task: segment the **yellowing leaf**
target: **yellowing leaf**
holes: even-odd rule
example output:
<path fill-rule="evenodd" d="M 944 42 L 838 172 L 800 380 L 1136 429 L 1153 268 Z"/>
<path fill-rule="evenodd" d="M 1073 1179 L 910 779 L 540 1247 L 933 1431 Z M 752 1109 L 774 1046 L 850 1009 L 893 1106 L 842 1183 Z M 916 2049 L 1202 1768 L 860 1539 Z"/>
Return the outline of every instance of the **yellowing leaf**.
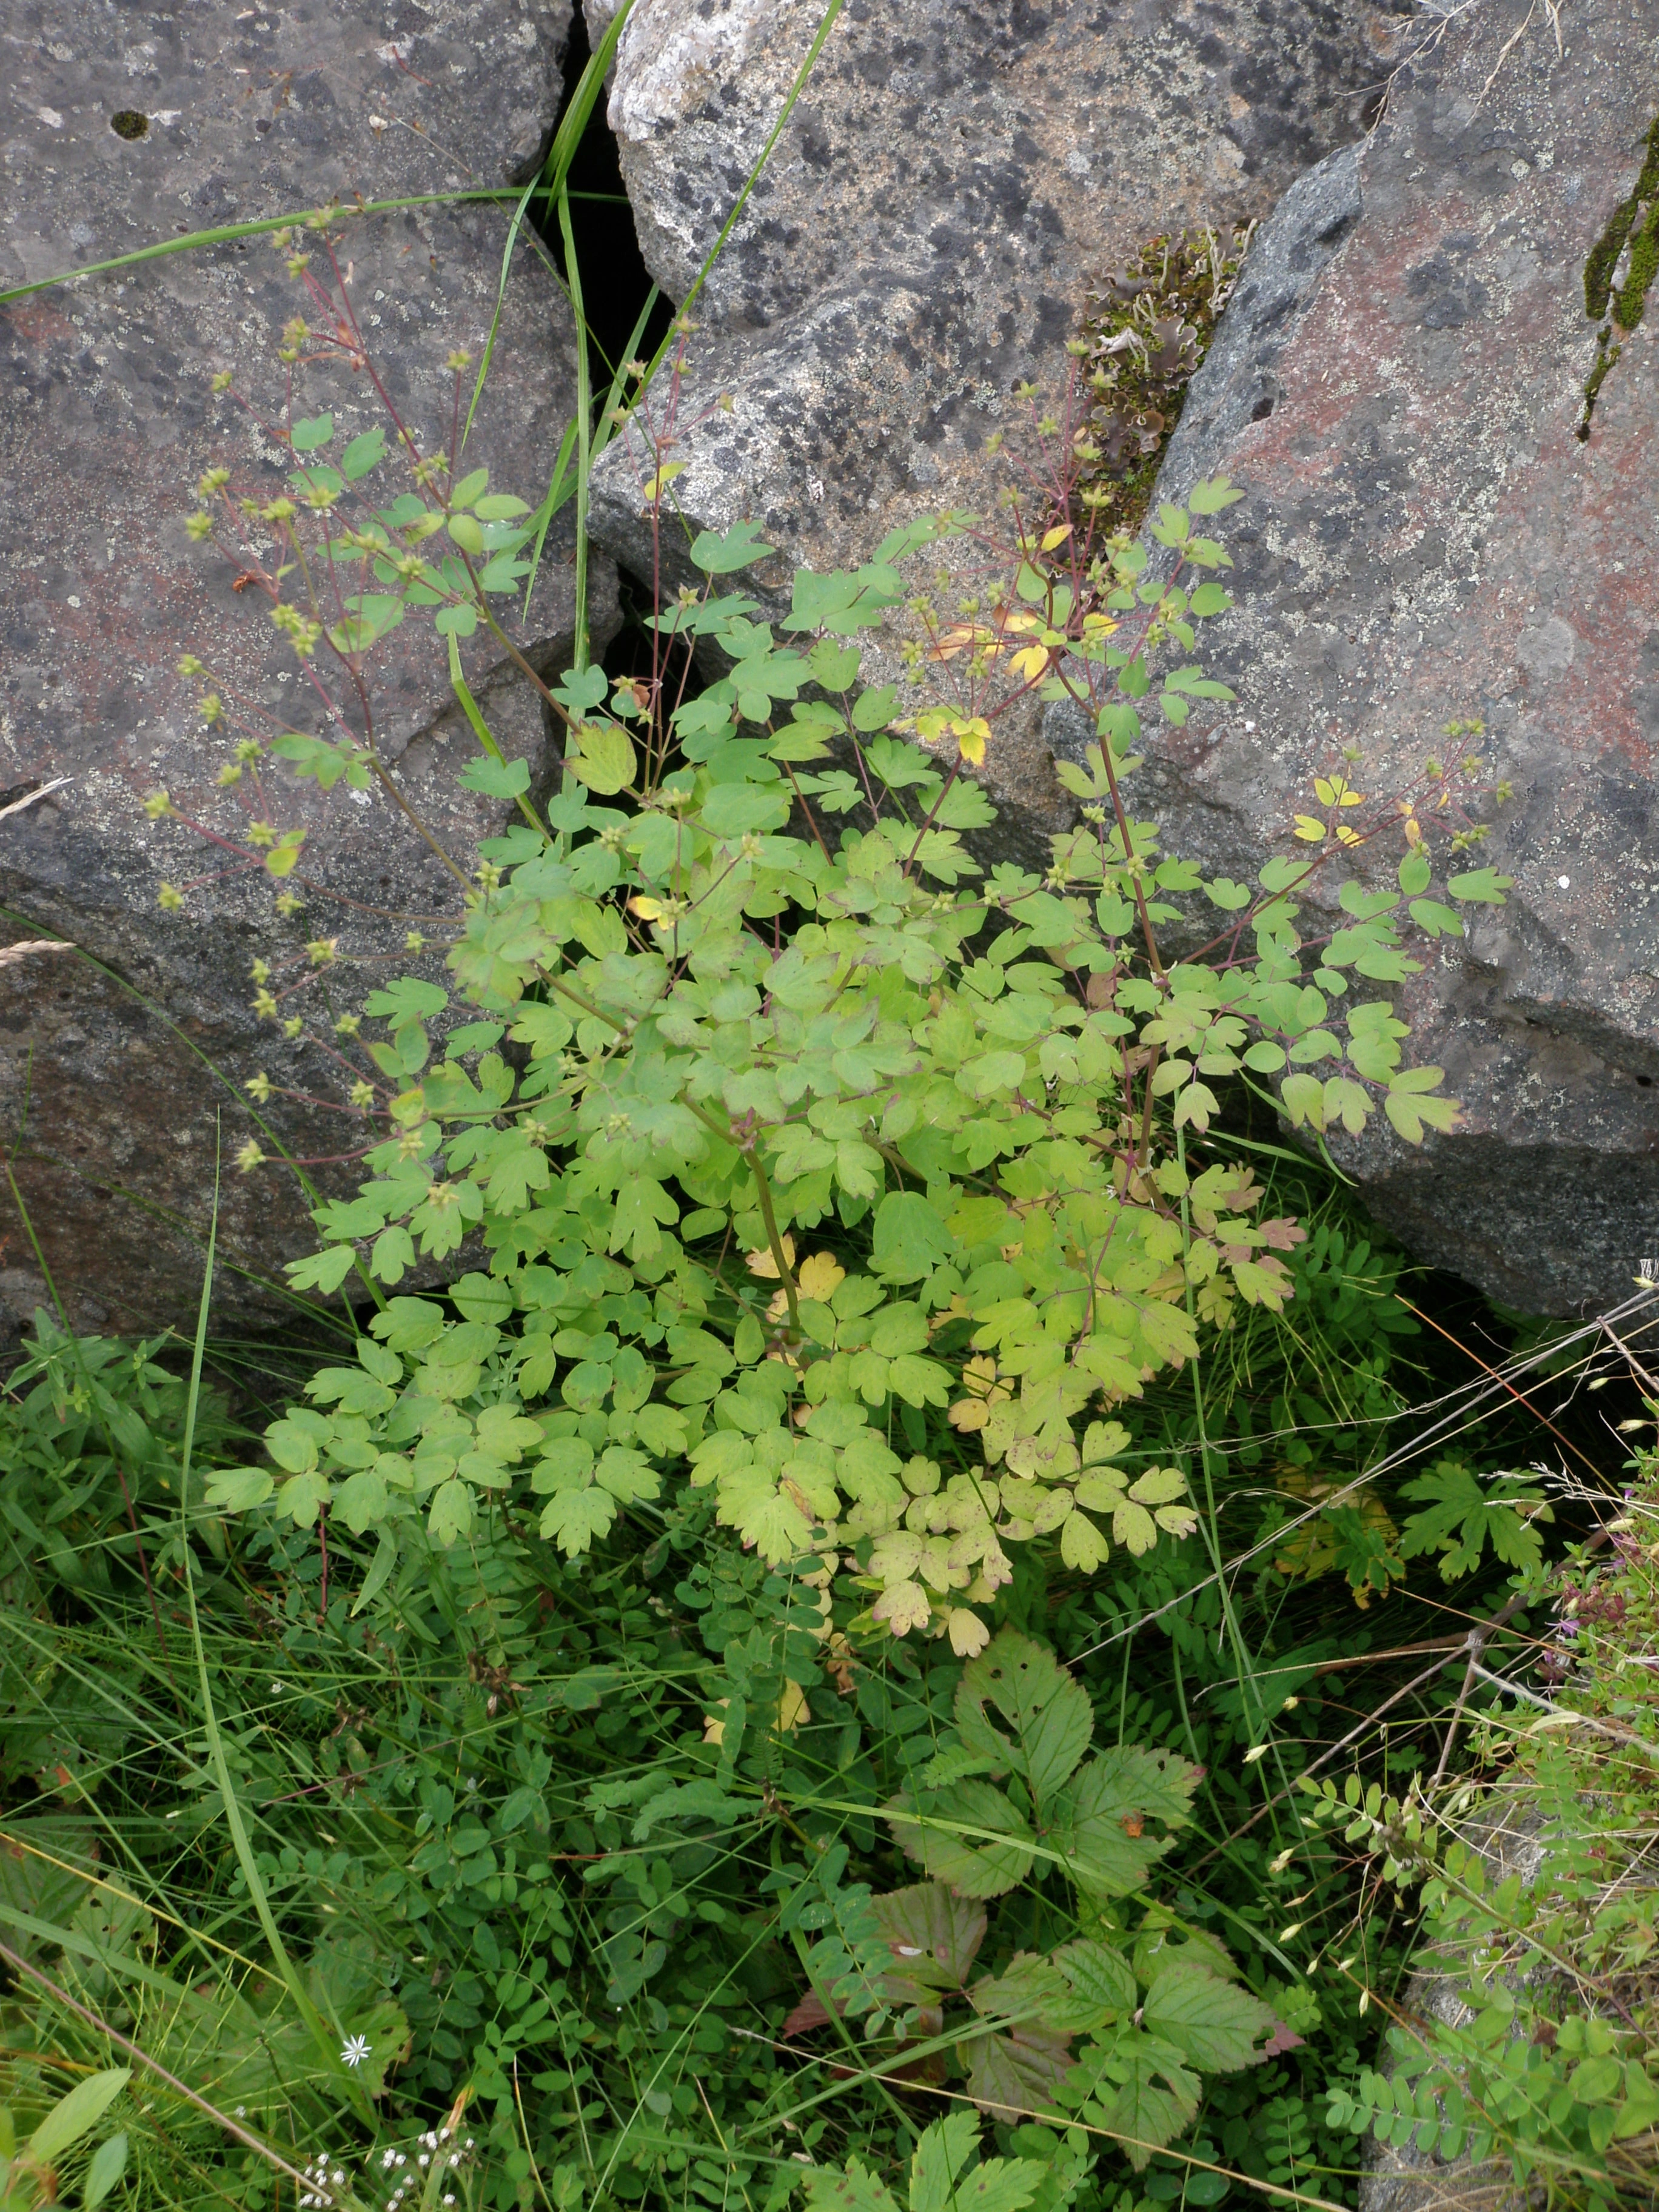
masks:
<path fill-rule="evenodd" d="M 918 1583 L 907 1580 L 896 1583 L 885 1589 L 872 1608 L 872 1618 L 886 1623 L 895 1636 L 903 1636 L 912 1628 L 925 1628 L 931 1615 L 931 1604 L 925 1590 Z"/>
<path fill-rule="evenodd" d="M 746 1262 L 751 1273 L 763 1279 L 775 1280 L 778 1279 L 779 1271 L 775 1259 L 769 1249 L 763 1248 L 745 1254 Z M 795 1247 L 793 1235 L 786 1231 L 781 1240 L 786 1262 L 793 1272 L 795 1263 Z"/>
<path fill-rule="evenodd" d="M 604 796 L 617 793 L 633 783 L 638 764 L 633 744 L 627 732 L 616 724 L 587 724 L 577 729 L 578 755 L 566 763 L 574 775 L 592 791 Z"/>
<path fill-rule="evenodd" d="M 1295 817 L 1294 833 L 1298 839 L 1310 842 L 1323 842 L 1327 834 L 1326 825 L 1316 818 L 1305 815 L 1298 815 Z"/>
<path fill-rule="evenodd" d="M 1144 1504 L 1158 1505 L 1184 1498 L 1187 1494 L 1187 1481 L 1180 1470 L 1174 1468 L 1153 1468 L 1137 1480 L 1130 1488 L 1129 1495 Z"/>
<path fill-rule="evenodd" d="M 952 1607 L 947 1617 L 947 1629 L 952 1650 L 961 1657 L 971 1658 L 976 1656 L 989 1641 L 990 1632 L 980 1617 L 967 1607 Z"/>
<path fill-rule="evenodd" d="M 960 757 L 974 766 L 982 764 L 991 732 L 988 723 L 984 718 L 976 716 L 966 720 L 952 720 L 952 732 L 957 736 Z"/>
<path fill-rule="evenodd" d="M 1068 523 L 1056 526 L 1047 532 L 1041 539 L 1041 549 L 1044 553 L 1051 551 L 1071 536 L 1073 526 Z"/>
<path fill-rule="evenodd" d="M 1339 775 L 1332 779 L 1315 778 L 1315 790 L 1320 802 L 1326 806 L 1336 805 L 1348 807 L 1363 804 L 1364 796 L 1347 785 L 1345 779 Z"/>
<path fill-rule="evenodd" d="M 779 1732 L 785 1733 L 798 1729 L 811 1719 L 810 1709 L 805 1692 L 793 1680 L 786 1680 L 779 1705 L 776 1726 Z"/>
<path fill-rule="evenodd" d="M 828 1303 L 835 1290 L 845 1278 L 845 1272 L 831 1254 L 822 1252 L 808 1256 L 797 1273 L 797 1284 L 800 1296 L 822 1303 Z"/>
<path fill-rule="evenodd" d="M 1023 648 L 1013 655 L 1009 665 L 1012 672 L 1024 680 L 1037 681 L 1046 673 L 1049 664 L 1049 653 L 1048 647 L 1039 645 L 1033 645 Z"/>
<path fill-rule="evenodd" d="M 1093 1573 L 1109 1556 L 1110 1545 L 1103 1534 L 1082 1510 L 1073 1510 L 1061 1525 L 1060 1550 L 1065 1565 L 1081 1573 Z"/>
<path fill-rule="evenodd" d="M 1086 1467 L 1095 1467 L 1117 1459 L 1132 1443 L 1130 1433 L 1121 1422 L 1111 1420 L 1091 1422 L 1085 1431 L 1082 1452 L 1082 1462 Z"/>
<path fill-rule="evenodd" d="M 1086 1470 L 1076 1483 L 1074 1495 L 1078 1504 L 1094 1511 L 1108 1512 L 1115 1509 L 1125 1493 L 1127 1479 L 1119 1469 L 1108 1468 Z"/>
<path fill-rule="evenodd" d="M 1139 1555 L 1151 1549 L 1157 1540 L 1157 1528 L 1151 1515 L 1142 1507 L 1127 1498 L 1114 1509 L 1113 1535 L 1133 1554 Z"/>

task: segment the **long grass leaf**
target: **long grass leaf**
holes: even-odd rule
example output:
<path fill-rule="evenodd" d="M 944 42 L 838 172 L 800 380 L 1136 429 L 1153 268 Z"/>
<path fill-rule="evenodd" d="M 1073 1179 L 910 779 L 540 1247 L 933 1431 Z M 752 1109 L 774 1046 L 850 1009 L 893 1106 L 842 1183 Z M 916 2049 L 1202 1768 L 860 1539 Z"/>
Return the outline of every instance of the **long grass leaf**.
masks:
<path fill-rule="evenodd" d="M 109 259 L 72 268 L 0 291 L 0 307 L 82 277 L 102 274 L 182 252 L 191 252 L 301 224 L 319 210 L 313 206 L 254 220 L 204 229 L 159 242 Z M 473 202 L 499 203 L 514 198 L 514 191 L 504 187 L 426 193 L 359 204 L 338 210 L 342 217 L 392 212 L 427 205 Z"/>
<path fill-rule="evenodd" d="M 577 438 L 576 521 L 574 623 L 572 649 L 573 669 L 580 674 L 588 664 L 587 585 L 589 549 L 587 520 L 592 431 L 591 382 L 587 328 L 583 304 L 579 264 L 568 198 L 561 184 L 557 204 L 575 325 L 577 380 L 576 413 Z"/>
<path fill-rule="evenodd" d="M 219 1200 L 219 1165 L 216 1152 L 214 1196 L 202 1291 L 194 1338 L 180 1452 L 180 1558 L 192 1646 L 197 1662 L 204 1733 L 234 1852 L 276 1969 L 319 2050 L 326 2074 L 343 2087 L 366 2123 L 374 2125 L 373 2106 L 362 2087 L 345 2068 L 328 2028 L 304 1987 L 278 1929 L 261 1872 L 251 1844 L 227 1759 L 214 1701 L 198 1601 L 188 1518 L 189 1484 L 215 1266 Z"/>

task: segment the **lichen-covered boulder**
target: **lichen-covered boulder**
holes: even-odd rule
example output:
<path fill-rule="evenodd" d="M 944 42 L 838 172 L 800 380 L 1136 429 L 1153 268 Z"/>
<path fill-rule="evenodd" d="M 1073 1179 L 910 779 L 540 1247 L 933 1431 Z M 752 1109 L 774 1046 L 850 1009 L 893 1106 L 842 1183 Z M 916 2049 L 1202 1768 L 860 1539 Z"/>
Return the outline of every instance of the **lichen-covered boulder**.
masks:
<path fill-rule="evenodd" d="M 9 393 L 0 419 L 0 562 L 7 616 L 0 746 L 0 940 L 66 937 L 82 951 L 0 963 L 0 1129 L 50 1271 L 76 1321 L 133 1328 L 193 1311 L 218 1144 L 227 1163 L 252 1131 L 244 1084 L 258 1072 L 302 1094 L 333 1093 L 339 1075 L 252 1013 L 250 963 L 337 932 L 346 946 L 401 943 L 398 914 L 454 915 L 460 892 L 381 794 L 284 786 L 282 818 L 307 830 L 303 876 L 357 905 L 309 890 L 303 916 L 277 918 L 270 880 L 236 878 L 191 892 L 182 914 L 158 910 L 158 885 L 211 871 L 213 848 L 143 815 L 143 798 L 159 785 L 210 829 L 246 822 L 247 793 L 216 788 L 226 744 L 204 731 L 178 660 L 189 649 L 233 686 L 304 727 L 311 713 L 295 659 L 229 567 L 185 535 L 198 473 L 220 463 L 278 484 L 285 459 L 210 381 L 222 368 L 271 420 L 283 398 L 276 335 L 305 302 L 267 237 L 249 236 L 40 289 L 0 309 Z M 500 185 L 534 169 L 556 116 L 567 15 L 547 0 L 432 0 L 422 9 L 305 1 L 270 12 L 219 0 L 189 9 L 33 1 L 13 10 L 0 111 L 8 212 L 0 236 L 0 289 L 218 227 L 313 208 Z M 452 349 L 479 350 L 498 306 L 506 212 L 477 204 L 425 204 L 341 224 L 341 275 L 387 395 L 428 445 L 449 433 Z M 521 246 L 505 294 L 490 374 L 465 453 L 502 488 L 539 499 L 574 397 L 572 325 L 556 283 Z M 390 641 L 374 704 L 382 752 L 465 870 L 503 809 L 454 787 L 453 770 L 474 748 L 451 690 L 444 642 L 410 621 Z M 271 1309 L 266 1282 L 313 1237 L 298 1178 L 269 1170 L 222 1183 L 224 1316 Z M 548 745 L 538 702 L 482 635 L 467 647 L 467 669 L 506 749 L 541 766 Z M 358 1123 L 274 1097 L 265 1116 L 319 1182 L 350 1184 Z M 305 405 L 334 411 L 339 441 L 384 417 L 367 376 L 324 366 L 304 374 Z M 531 616 L 532 649 L 550 660 L 570 635 L 568 544 L 555 528 Z M 0 1298 L 16 1318 L 46 1299 L 46 1284 L 21 1223 L 0 1228 Z M 615 612 L 603 569 L 593 617 L 601 638 Z M 395 460 L 382 471 L 389 494 L 407 482 Z"/>
<path fill-rule="evenodd" d="M 856 567 L 893 528 L 924 512 L 990 505 L 999 478 L 985 447 L 1020 379 L 1058 375 L 1088 289 L 1155 234 L 1264 216 L 1301 170 L 1362 130 L 1397 20 L 1359 0 L 1170 0 L 1133 10 L 1092 4 L 1011 9 L 975 0 L 849 0 L 830 32 L 769 159 L 698 300 L 672 498 L 691 528 L 759 520 L 778 555 L 747 578 L 769 605 L 787 605 L 792 566 Z M 609 112 L 647 264 L 672 299 L 684 301 L 768 141 L 823 14 L 799 0 L 636 0 L 619 42 Z M 593 527 L 617 558 L 647 574 L 652 554 L 639 489 L 647 471 L 637 438 L 613 445 L 595 476 Z M 1041 782 L 1048 766 L 1031 726 L 1000 750 L 992 781 Z M 703 413 L 719 392 L 731 395 L 730 412 Z"/>
<path fill-rule="evenodd" d="M 1133 789 L 1178 846 L 1236 875 L 1284 849 L 1316 774 L 1358 748 L 1353 782 L 1384 801 L 1449 749 L 1448 722 L 1480 720 L 1487 781 L 1514 787 L 1479 858 L 1515 877 L 1509 902 L 1425 953 L 1425 970 L 1399 992 L 1419 1060 L 1441 1064 L 1466 1113 L 1459 1128 L 1412 1148 L 1381 1122 L 1332 1149 L 1410 1248 L 1522 1311 L 1563 1315 L 1615 1302 L 1659 1264 L 1659 831 L 1652 797 L 1659 728 L 1659 435 L 1653 319 L 1630 331 L 1587 416 L 1587 386 L 1620 335 L 1586 313 L 1585 269 L 1638 185 L 1656 125 L 1650 19 L 1587 10 L 1557 36 L 1516 0 L 1487 0 L 1431 42 L 1395 82 L 1376 137 L 1300 181 L 1259 234 L 1164 464 L 1159 495 L 1177 500 L 1197 478 L 1225 471 L 1247 495 L 1224 515 L 1237 609 L 1209 629 L 1206 655 L 1239 693 L 1220 721 L 1154 735 Z M 1087 733 L 1051 708 L 1045 735 L 1060 751 L 1078 750 Z M 1358 874 L 1389 866 L 1400 846 L 1386 837 L 1352 864 Z M 1628 246 L 1609 273 L 1627 285 Z"/>

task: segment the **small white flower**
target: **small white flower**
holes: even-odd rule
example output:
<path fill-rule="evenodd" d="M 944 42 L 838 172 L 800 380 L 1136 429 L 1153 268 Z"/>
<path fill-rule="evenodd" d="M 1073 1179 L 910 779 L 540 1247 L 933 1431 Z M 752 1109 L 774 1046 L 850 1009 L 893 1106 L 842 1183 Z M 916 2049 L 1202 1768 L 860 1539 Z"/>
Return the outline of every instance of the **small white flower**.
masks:
<path fill-rule="evenodd" d="M 371 2045 L 362 2035 L 350 2036 L 341 2050 L 341 2059 L 348 2067 L 355 2069 L 370 2056 Z"/>

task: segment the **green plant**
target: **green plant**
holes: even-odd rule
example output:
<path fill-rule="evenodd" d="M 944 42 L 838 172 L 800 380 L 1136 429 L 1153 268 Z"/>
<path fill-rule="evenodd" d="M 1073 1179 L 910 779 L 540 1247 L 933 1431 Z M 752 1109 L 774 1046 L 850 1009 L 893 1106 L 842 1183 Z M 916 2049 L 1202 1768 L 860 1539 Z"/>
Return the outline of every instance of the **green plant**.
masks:
<path fill-rule="evenodd" d="M 0 2106 L 0 2204 L 8 2212 L 33 2212 L 35 2207 L 57 2201 L 60 2185 L 60 2166 L 65 2154 L 79 2147 L 130 2082 L 131 2069 L 118 2068 L 87 2075 L 53 2105 L 20 2147 L 17 2141 L 11 2112 Z M 119 2185 L 125 2170 L 128 2147 L 125 2133 L 118 2130 L 106 2136 L 94 2150 L 80 2182 L 80 2203 L 91 2212 Z"/>
<path fill-rule="evenodd" d="M 1585 264 L 1583 279 L 1586 314 L 1599 324 L 1595 359 L 1584 388 L 1584 403 L 1577 434 L 1582 441 L 1588 440 L 1601 387 L 1621 355 L 1625 341 L 1642 321 L 1655 275 L 1659 272 L 1659 116 L 1656 118 L 1646 136 L 1644 161 L 1632 192 L 1615 208 Z"/>
<path fill-rule="evenodd" d="M 333 1291 L 357 1267 L 395 1285 L 417 1255 L 441 1259 L 479 1225 L 492 1265 L 459 1286 L 464 1321 L 403 1298 L 376 1316 L 360 1361 L 311 1386 L 338 1411 L 293 1413 L 272 1434 L 288 1513 L 307 1522 L 339 1486 L 346 1525 L 380 1530 L 388 1574 L 424 1515 L 426 1541 L 453 1542 L 527 1459 L 545 1534 L 574 1553 L 661 1490 L 657 1462 L 686 1455 L 725 1521 L 773 1561 L 852 1551 L 877 1623 L 983 1641 L 975 1613 L 1012 1573 L 1004 1542 L 1049 1534 L 1079 1570 L 1194 1526 L 1178 1470 L 1125 1468 L 1121 1424 L 1070 1425 L 1091 1396 L 1118 1405 L 1246 1302 L 1282 1303 L 1295 1224 L 1251 1219 L 1261 1194 L 1247 1167 L 1188 1160 L 1219 1109 L 1209 1080 L 1244 1069 L 1273 1074 L 1292 1121 L 1361 1128 L 1378 1101 L 1408 1139 L 1454 1116 L 1434 1071 L 1400 1067 L 1401 1024 L 1381 997 L 1331 1015 L 1358 983 L 1407 975 L 1396 916 L 1434 934 L 1462 926 L 1430 890 L 1429 842 L 1407 803 L 1408 849 L 1387 890 L 1340 885 L 1346 926 L 1303 943 L 1293 891 L 1364 841 L 1345 776 L 1320 780 L 1323 817 L 1297 817 L 1318 858 L 1269 860 L 1259 886 L 1202 882 L 1127 812 L 1121 782 L 1155 665 L 1228 601 L 1203 574 L 1226 556 L 1170 507 L 1153 532 L 1169 556 L 1154 582 L 1144 547 L 1060 526 L 1017 541 L 1006 586 L 948 625 L 921 599 L 911 666 L 961 664 L 946 699 L 900 719 L 892 687 L 860 688 L 857 635 L 903 600 L 900 562 L 963 530 L 961 518 L 913 526 L 856 574 L 798 577 L 784 644 L 719 580 L 768 552 L 750 524 L 690 548 L 708 582 L 657 617 L 664 671 L 642 700 L 588 669 L 543 690 L 574 732 L 568 787 L 538 818 L 527 767 L 487 752 L 466 780 L 516 800 L 526 820 L 493 845 L 448 964 L 484 1020 L 463 1025 L 464 1051 L 510 1036 L 529 1063 L 428 1064 L 442 989 L 413 976 L 370 995 L 364 1010 L 389 1025 L 352 1096 L 392 1132 L 367 1155 L 376 1178 L 318 1216 L 330 1248 L 294 1272 L 297 1286 Z M 414 447 L 416 489 L 359 526 L 333 517 L 344 487 L 380 465 L 378 446 L 295 472 L 321 550 L 305 559 L 295 500 L 259 509 L 294 561 L 255 570 L 303 661 L 326 645 L 361 699 L 372 644 L 417 607 L 455 636 L 520 580 L 525 509 Z M 994 718 L 1026 691 L 1087 698 L 1101 730 L 1091 770 L 1065 770 L 1085 805 L 1045 876 L 975 861 L 964 839 L 995 817 L 964 767 L 983 758 Z M 276 757 L 325 783 L 380 775 L 369 723 L 362 738 L 279 737 Z M 1156 931 L 1196 891 L 1231 921 L 1200 957 L 1166 963 Z M 675 704 L 664 689 L 675 647 L 716 647 L 732 673 Z M 1171 721 L 1218 690 L 1190 662 L 1165 670 L 1158 703 Z M 779 1289 L 769 1300 L 696 1255 L 714 1238 Z M 290 873 L 300 839 L 263 824 L 254 842 L 269 872 Z M 244 1510 L 273 1492 L 272 1477 L 219 1480 L 215 1502 Z M 929 1415 L 945 1410 L 982 1457 L 929 1449 Z M 669 492 L 677 374 L 647 499 Z M 333 580 L 336 607 L 284 598 L 288 574 Z M 1502 896 L 1490 869 L 1450 876 L 1453 900 Z M 326 446 L 332 420 L 315 416 L 289 434 L 308 453 Z M 307 974 L 335 964 L 336 940 L 309 945 Z M 1233 495 L 1200 486 L 1194 512 L 1218 513 Z M 556 1376 L 564 1409 L 528 1419 Z M 225 774 L 260 773 L 248 738 Z M 826 1240 L 797 1261 L 795 1231 Z"/>
<path fill-rule="evenodd" d="M 933 2124 L 921 2136 L 911 2157 L 906 2203 L 909 2212 L 1057 2212 L 1071 2203 L 1084 2169 L 1079 2144 L 1062 2144 L 1040 2130 L 1026 2129 L 1020 2134 L 1040 2154 L 1011 2159 L 975 2160 L 979 2130 L 972 2114 L 957 2112 Z M 823 2212 L 898 2212 L 898 2198 L 855 2157 L 842 2170 L 811 2169 L 804 2178 L 806 2205 Z"/>
<path fill-rule="evenodd" d="M 1279 1795 L 1313 1753 L 1322 1668 L 1349 1645 L 1273 1559 L 1334 1513 L 1401 1406 L 1395 1267 L 1296 1159 L 1229 1127 L 1223 1099 L 1249 1081 L 1308 1130 L 1382 1111 L 1411 1140 L 1453 1115 L 1433 1071 L 1405 1069 L 1387 988 L 1412 972 L 1407 933 L 1455 930 L 1457 901 L 1502 896 L 1491 870 L 1458 870 L 1480 769 L 1467 757 L 1369 800 L 1334 765 L 1252 884 L 1204 881 L 1127 803 L 1143 702 L 1175 723 L 1220 692 L 1191 658 L 1226 555 L 1201 529 L 1227 487 L 1161 514 L 1149 548 L 1069 520 L 1075 440 L 1033 421 L 1053 481 L 1008 539 L 952 516 L 900 533 L 856 573 L 800 576 L 775 632 L 728 580 L 769 550 L 750 524 L 684 548 L 700 585 L 660 597 L 651 677 L 534 676 L 568 735 L 560 789 L 500 755 L 452 647 L 451 674 L 482 749 L 467 780 L 518 809 L 472 877 L 450 855 L 459 911 L 355 1010 L 340 997 L 367 947 L 319 927 L 284 779 L 396 785 L 375 744 L 374 648 L 404 620 L 498 631 L 536 554 L 539 517 L 405 424 L 334 454 L 330 416 L 288 408 L 290 495 L 246 509 L 228 483 L 206 483 L 204 514 L 331 701 L 332 736 L 268 729 L 206 671 L 205 720 L 234 736 L 212 831 L 233 866 L 270 878 L 278 913 L 256 1004 L 311 1047 L 362 1133 L 363 1189 L 322 1205 L 306 1287 L 362 1297 L 354 1358 L 319 1368 L 265 1435 L 270 1466 L 219 1431 L 183 1504 L 171 1461 L 127 1549 L 95 1435 L 64 1448 L 26 1401 L 14 1494 L 75 1497 L 69 1568 L 14 1546 L 2 1568 L 15 1631 L 15 1711 L 74 1757 L 29 1769 L 37 1799 L 24 1862 L 71 1886 L 19 1905 L 58 1975 L 35 2014 L 93 2063 L 105 2005 L 178 2077 L 229 2083 L 261 2133 L 240 2166 L 186 2104 L 135 2140 L 135 2185 L 155 2201 L 257 2201 L 273 2140 L 323 2197 L 396 2173 L 411 2141 L 477 2113 L 464 2190 L 477 2204 L 785 2203 L 818 2152 L 894 2170 L 913 2152 L 927 2097 L 960 2083 L 1054 2192 L 1101 2212 L 1127 2170 L 1150 2203 L 1322 2178 L 1340 2154 L 1314 2084 L 1370 2053 L 1340 1993 L 1313 1987 L 1310 1928 L 1348 1902 L 1345 1871 Z M 996 859 L 979 765 L 1018 701 L 1064 690 L 1089 702 L 1101 739 L 1042 873 Z M 633 406 L 659 531 L 671 530 L 684 331 L 663 396 Z M 1252 1469 L 1340 1470 L 1329 1496 L 1252 1506 Z M 942 560 L 990 576 L 943 609 L 915 567 Z M 926 690 L 866 680 L 866 633 L 888 623 L 883 650 Z M 114 1419 L 147 1379 L 100 1356 Z M 463 1269 L 443 1293 L 401 1290 L 416 1261 Z M 400 441 L 412 489 L 380 490 Z M 1230 1560 L 1224 1516 L 1258 1524 Z M 1301 896 L 1329 878 L 1338 924 Z M 727 670 L 697 689 L 694 650 Z"/>
<path fill-rule="evenodd" d="M 1330 2090 L 1329 2125 L 1448 2160 L 1500 2160 L 1521 2184 L 1538 2176 L 1569 2200 L 1601 2206 L 1651 2191 L 1651 2146 L 1659 2126 L 1659 2039 L 1645 1969 L 1656 1947 L 1656 1896 L 1638 1870 L 1653 1829 L 1655 1756 L 1648 1700 L 1622 1695 L 1619 1676 L 1633 1652 L 1644 1662 L 1654 1619 L 1651 1563 L 1628 1534 L 1646 1515 L 1654 1463 L 1644 1455 L 1641 1486 L 1612 1524 L 1621 1559 L 1600 1577 L 1581 1558 L 1569 1572 L 1564 1623 L 1583 1624 L 1577 1676 L 1559 1705 L 1474 1664 L 1469 1680 L 1514 1695 L 1525 1718 L 1509 1725 L 1496 1703 L 1481 1716 L 1483 1763 L 1502 1766 L 1501 1786 L 1484 1799 L 1461 1780 L 1439 1805 L 1419 1776 L 1401 1798 L 1352 1774 L 1340 1791 L 1329 1781 L 1311 1790 L 1316 1816 L 1375 1853 L 1381 1881 L 1419 1894 L 1426 1964 L 1455 1989 L 1462 2015 L 1395 2014 L 1387 2070 L 1370 2068 Z M 1538 1574 L 1536 1555 L 1514 1559 L 1524 1578 Z"/>
<path fill-rule="evenodd" d="M 1087 465 L 1080 495 L 1104 526 L 1137 532 L 1149 511 L 1160 463 L 1179 418 L 1186 392 L 1234 289 L 1254 231 L 1254 225 L 1218 232 L 1207 228 L 1151 239 L 1126 266 L 1113 272 L 1091 294 L 1079 336 L 1067 349 L 1086 368 L 1090 411 L 1078 457 Z"/>

